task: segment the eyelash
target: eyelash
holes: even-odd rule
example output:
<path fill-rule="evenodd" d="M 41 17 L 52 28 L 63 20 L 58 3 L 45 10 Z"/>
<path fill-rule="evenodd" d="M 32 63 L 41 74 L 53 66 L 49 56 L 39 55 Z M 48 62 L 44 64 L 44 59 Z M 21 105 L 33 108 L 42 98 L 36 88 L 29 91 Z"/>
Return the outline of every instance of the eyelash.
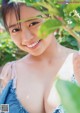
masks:
<path fill-rule="evenodd" d="M 41 22 L 31 22 L 33 23 L 29 24 L 29 27 L 35 26 L 36 25 L 40 23 Z M 18 28 L 16 28 L 12 30 L 13 33 L 18 32 L 21 30 Z"/>
<path fill-rule="evenodd" d="M 32 22 L 29 26 L 29 27 L 36 26 L 34 25 L 41 23 L 39 22 Z"/>
<path fill-rule="evenodd" d="M 13 33 L 18 32 L 21 30 L 18 28 L 16 28 L 12 30 Z"/>

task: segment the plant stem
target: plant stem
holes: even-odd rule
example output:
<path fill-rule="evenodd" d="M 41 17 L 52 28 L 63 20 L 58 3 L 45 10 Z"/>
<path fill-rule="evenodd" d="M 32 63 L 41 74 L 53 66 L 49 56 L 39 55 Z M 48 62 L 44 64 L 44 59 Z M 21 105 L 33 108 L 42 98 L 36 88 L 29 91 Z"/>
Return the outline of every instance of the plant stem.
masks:
<path fill-rule="evenodd" d="M 70 30 L 70 28 L 63 25 L 64 26 L 62 26 L 64 30 L 65 30 L 71 35 L 80 43 L 80 37 L 76 35 L 77 34 L 73 32 L 71 28 Z"/>
<path fill-rule="evenodd" d="M 66 26 L 66 24 L 63 19 L 58 18 L 60 17 L 55 16 L 56 19 L 60 21 L 61 21 L 62 25 L 62 28 L 66 31 L 76 39 L 78 43 L 78 47 L 80 51 L 80 36 L 76 35 L 78 34 L 74 32 L 73 31 L 70 27 L 69 29 L 69 26 Z"/>

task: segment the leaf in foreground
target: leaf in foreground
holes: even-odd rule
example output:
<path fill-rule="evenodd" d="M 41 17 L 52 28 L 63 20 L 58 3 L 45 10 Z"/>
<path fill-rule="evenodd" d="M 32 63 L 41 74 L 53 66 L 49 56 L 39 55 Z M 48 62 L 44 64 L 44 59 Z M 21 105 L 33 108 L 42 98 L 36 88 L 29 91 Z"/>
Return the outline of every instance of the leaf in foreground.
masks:
<path fill-rule="evenodd" d="M 71 82 L 58 79 L 56 83 L 56 87 L 61 99 L 62 103 L 62 104 L 66 110 L 67 112 L 68 113 L 80 113 L 80 87 L 74 83 L 71 83 Z"/>
<path fill-rule="evenodd" d="M 39 37 L 43 39 L 44 38 L 46 38 L 49 34 L 54 32 L 56 30 L 61 27 L 62 23 L 59 21 L 55 19 L 49 19 L 45 21 L 41 26 L 38 32 Z"/>

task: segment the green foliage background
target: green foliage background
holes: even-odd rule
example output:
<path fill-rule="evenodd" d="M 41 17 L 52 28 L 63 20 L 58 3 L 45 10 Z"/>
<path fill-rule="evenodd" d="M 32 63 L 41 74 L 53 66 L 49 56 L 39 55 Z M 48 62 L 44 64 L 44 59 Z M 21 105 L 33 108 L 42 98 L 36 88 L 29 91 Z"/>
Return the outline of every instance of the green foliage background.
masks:
<path fill-rule="evenodd" d="M 22 51 L 18 48 L 16 46 L 12 41 L 9 34 L 5 31 L 1 33 L 0 34 L 0 66 L 1 66 L 10 61 L 16 60 L 22 57 L 27 54 L 28 53 L 26 53 Z"/>

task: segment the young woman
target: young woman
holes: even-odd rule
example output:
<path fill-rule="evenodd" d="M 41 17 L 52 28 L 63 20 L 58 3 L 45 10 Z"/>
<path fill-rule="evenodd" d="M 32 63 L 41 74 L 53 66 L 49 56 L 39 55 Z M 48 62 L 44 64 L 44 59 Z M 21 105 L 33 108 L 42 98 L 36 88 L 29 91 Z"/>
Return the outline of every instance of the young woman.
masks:
<path fill-rule="evenodd" d="M 65 112 L 63 108 L 62 109 L 61 104 L 56 91 L 55 88 L 54 82 L 56 77 L 56 75 L 60 75 L 61 78 L 67 80 L 72 80 L 74 72 L 73 71 L 73 55 L 76 51 L 64 47 L 57 43 L 56 39 L 55 38 L 54 33 L 50 34 L 49 36 L 44 39 L 39 39 L 38 34 L 37 32 L 41 24 L 45 21 L 44 18 L 37 18 L 37 16 L 41 15 L 42 17 L 42 13 L 34 8 L 26 6 L 25 3 L 17 2 L 18 3 L 12 2 L 8 0 L 3 0 L 2 7 L 1 12 L 2 10 L 2 17 L 6 28 L 10 34 L 11 38 L 16 45 L 22 50 L 28 52 L 29 54 L 19 60 L 11 62 L 10 62 L 4 66 L 3 70 L 0 76 L 1 82 L 2 87 L 3 89 L 1 93 L 0 101 L 1 105 L 2 103 L 9 104 L 9 113 L 54 113 L 52 112 L 59 113 L 63 113 Z M 20 20 L 26 20 L 23 22 L 18 23 L 19 21 Z M 76 79 L 78 80 L 78 73 Z M 30 19 L 33 18 L 35 19 Z"/>

